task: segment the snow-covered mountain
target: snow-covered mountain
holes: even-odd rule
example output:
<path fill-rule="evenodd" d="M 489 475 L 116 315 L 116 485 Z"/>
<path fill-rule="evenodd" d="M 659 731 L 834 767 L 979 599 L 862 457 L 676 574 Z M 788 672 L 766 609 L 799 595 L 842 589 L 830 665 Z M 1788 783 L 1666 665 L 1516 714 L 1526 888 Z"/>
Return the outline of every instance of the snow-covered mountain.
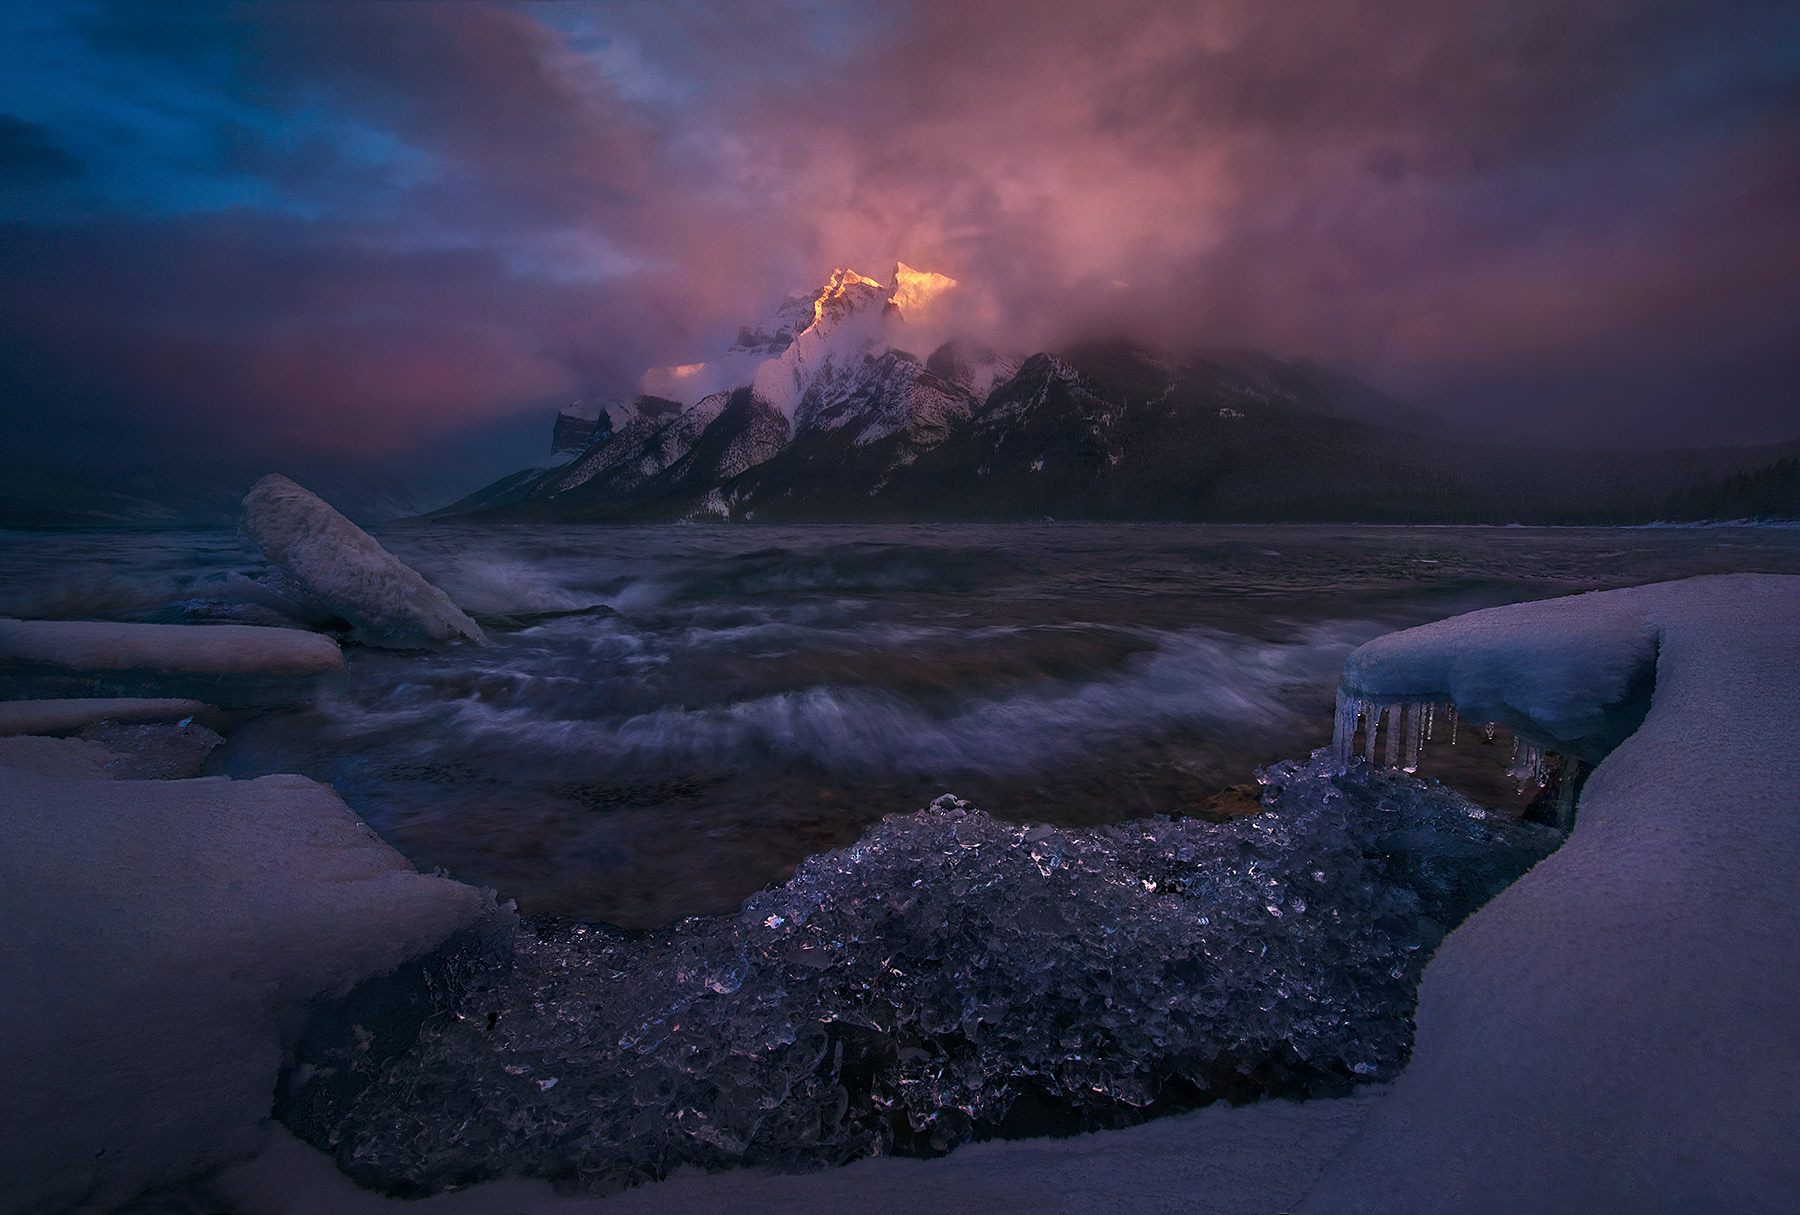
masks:
<path fill-rule="evenodd" d="M 636 400 L 576 402 L 557 417 L 551 463 L 507 478 L 448 508 L 451 513 L 557 499 L 579 492 L 584 500 L 702 491 L 694 513 L 732 514 L 732 498 L 706 492 L 784 453 L 797 464 L 847 461 L 876 486 L 942 440 L 978 407 L 994 384 L 1012 375 L 1020 362 L 991 351 L 944 342 L 933 320 L 956 280 L 897 262 L 887 285 L 849 269 L 839 269 L 815 292 L 791 296 L 763 324 L 742 328 L 730 348 L 708 361 L 648 370 Z"/>

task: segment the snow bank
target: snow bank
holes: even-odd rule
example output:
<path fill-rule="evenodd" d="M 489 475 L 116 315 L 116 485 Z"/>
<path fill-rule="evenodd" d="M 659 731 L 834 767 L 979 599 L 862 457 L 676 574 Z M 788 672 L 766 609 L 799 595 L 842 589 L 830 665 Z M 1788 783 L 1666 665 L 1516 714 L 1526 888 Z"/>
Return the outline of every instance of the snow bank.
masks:
<path fill-rule="evenodd" d="M 46 695 L 103 698 L 191 698 L 226 707 L 262 706 L 310 701 L 317 679 L 346 670 L 340 650 L 331 639 L 299 630 L 243 625 L 179 625 L 73 621 L 27 621 L 0 619 L 0 695 L 10 699 Z"/>
<path fill-rule="evenodd" d="M 1800 993 L 1800 905 L 1791 892 L 1800 861 L 1800 757 L 1793 726 L 1800 713 L 1800 578 L 1731 574 L 1494 609 L 1381 638 L 1351 655 L 1344 690 L 1373 698 L 1454 699 L 1471 717 L 1496 716 L 1554 745 L 1595 746 L 1617 729 L 1639 673 L 1653 663 L 1655 691 L 1644 720 L 1591 775 L 1570 841 L 1449 936 L 1424 973 L 1413 1060 L 1367 1128 L 1299 1209 L 1307 1212 L 1722 1211 L 1791 1209 L 1800 1181 L 1792 1130 L 1800 1110 L 1800 1041 L 1793 1029 Z"/>
<path fill-rule="evenodd" d="M 250 1155 L 261 1146 L 283 1045 L 305 1001 L 391 969 L 479 920 L 486 910 L 481 892 L 448 880 L 418 874 L 323 786 L 293 775 L 246 782 L 70 780 L 0 769 L 0 939 L 0 1069 L 7 1099 L 0 1103 L 0 1211 L 27 1213 L 112 1208 L 142 1191 Z"/>
<path fill-rule="evenodd" d="M 175 722 L 187 718 L 215 719 L 218 713 L 209 706 L 196 700 L 161 698 L 77 698 L 63 699 L 0 701 L 0 736 L 54 734 L 77 731 L 96 722 L 145 723 Z"/>
<path fill-rule="evenodd" d="M 111 766 L 120 757 L 104 747 L 83 739 L 28 736 L 0 737 L 0 769 L 13 769 L 51 777 L 110 780 L 118 776 Z"/>
<path fill-rule="evenodd" d="M 423 648 L 460 638 L 486 643 L 479 626 L 438 589 L 325 502 L 285 477 L 269 474 L 255 485 L 245 499 L 244 528 L 263 553 L 310 595 L 352 625 L 354 638 L 364 644 L 397 649 Z"/>

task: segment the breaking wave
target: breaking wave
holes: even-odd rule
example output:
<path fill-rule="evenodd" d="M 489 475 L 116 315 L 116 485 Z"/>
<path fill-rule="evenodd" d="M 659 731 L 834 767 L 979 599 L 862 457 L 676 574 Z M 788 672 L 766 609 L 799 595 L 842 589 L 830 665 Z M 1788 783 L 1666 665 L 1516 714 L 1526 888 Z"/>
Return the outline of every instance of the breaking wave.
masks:
<path fill-rule="evenodd" d="M 1357 635 L 1350 625 L 1316 629 L 1292 644 L 1258 643 L 1209 631 L 1139 635 L 1147 650 L 1128 656 L 1119 668 L 1085 680 L 1050 681 L 1019 689 L 964 688 L 942 709 L 885 687 L 826 683 L 695 707 L 667 704 L 645 712 L 607 713 L 606 680 L 632 681 L 631 668 L 670 662 L 651 640 L 624 630 L 612 630 L 593 646 L 595 665 L 585 676 L 540 672 L 526 678 L 493 672 L 504 685 L 449 701 L 404 694 L 354 695 L 325 703 L 324 710 L 344 737 L 404 731 L 430 753 L 530 755 L 590 772 L 722 772 L 757 764 L 803 764 L 822 772 L 859 776 L 933 776 L 972 771 L 1005 774 L 1101 757 L 1124 742 L 1178 731 L 1251 740 L 1289 729 L 1329 682 Z M 750 647 L 792 635 L 787 625 L 763 623 L 722 631 L 710 641 Z M 879 642 L 892 645 L 918 641 L 890 630 Z"/>

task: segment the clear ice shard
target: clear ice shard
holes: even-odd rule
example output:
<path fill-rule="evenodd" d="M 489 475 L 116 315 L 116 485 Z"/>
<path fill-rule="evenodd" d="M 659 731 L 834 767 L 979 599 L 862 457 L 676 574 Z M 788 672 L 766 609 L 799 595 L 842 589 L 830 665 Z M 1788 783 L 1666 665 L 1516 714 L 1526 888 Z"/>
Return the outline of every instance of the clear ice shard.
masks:
<path fill-rule="evenodd" d="M 959 1143 L 1004 1133 L 1015 1105 L 1067 1132 L 1141 1122 L 1151 1108 L 1182 1108 L 1216 1095 L 1319 1096 L 1394 1077 L 1409 1056 L 1418 976 L 1444 934 L 1555 847 L 1559 833 L 1489 816 L 1449 789 L 1362 764 L 1342 772 L 1337 748 L 1261 772 L 1263 813 L 1224 824 L 1161 817 L 1084 830 L 1001 822 L 954 798 L 876 824 L 854 846 L 805 860 L 788 883 L 752 896 L 737 915 L 693 919 L 640 935 L 571 921 L 525 925 L 508 966 L 476 973 L 449 1009 L 379 1068 L 354 1033 L 301 1053 L 283 1086 L 284 1121 L 363 1185 L 414 1196 L 499 1175 L 542 1177 L 601 1193 L 663 1176 L 684 1165 L 814 1169 L 876 1154 L 938 1155 Z M 1373 705 L 1345 708 L 1340 735 L 1378 719 Z"/>

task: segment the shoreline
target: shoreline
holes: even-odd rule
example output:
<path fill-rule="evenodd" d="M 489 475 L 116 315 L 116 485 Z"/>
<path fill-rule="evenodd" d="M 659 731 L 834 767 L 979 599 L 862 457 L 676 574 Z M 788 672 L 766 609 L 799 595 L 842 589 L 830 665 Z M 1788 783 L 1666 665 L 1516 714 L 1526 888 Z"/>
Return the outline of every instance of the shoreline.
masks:
<path fill-rule="evenodd" d="M 1657 686 L 1648 717 L 1593 773 L 1571 842 L 1452 933 L 1425 972 L 1414 1060 L 1390 1093 L 1355 1096 L 1356 1117 L 1316 1099 L 1284 1124 L 1267 1162 L 1318 1148 L 1324 1180 L 1305 1189 L 1303 1211 L 1503 1210 L 1532 1194 L 1539 1210 L 1674 1209 L 1678 1200 L 1757 1201 L 1800 1181 L 1761 1128 L 1787 1126 L 1800 1085 L 1800 1061 L 1768 1040 L 1781 1000 L 1800 997 L 1791 948 L 1799 918 L 1772 898 L 1769 877 L 1800 858 L 1788 793 L 1800 780 L 1788 710 L 1800 707 L 1790 676 L 1800 665 L 1800 577 L 1725 575 L 1502 607 L 1386 636 L 1357 652 L 1346 680 L 1372 696 L 1442 696 L 1479 706 L 1481 682 L 1554 740 L 1571 741 L 1566 722 L 1605 708 L 1606 687 L 1557 650 L 1559 622 L 1634 612 L 1646 629 L 1599 628 L 1585 648 L 1601 665 L 1638 664 L 1650 638 Z M 1047 1210 L 1077 1191 L 1105 1203 L 1150 1198 L 1166 1176 L 1227 1167 L 1217 1147 L 1238 1130 L 1266 1141 L 1278 1101 L 1231 1109 L 1216 1106 L 1082 1139 L 988 1141 L 936 1161 L 865 1160 L 828 1173 L 780 1177 L 750 1172 L 677 1176 L 609 1199 L 558 1198 L 545 1183 L 493 1182 L 425 1202 L 434 1209 L 524 1211 L 740 1209 L 835 1210 L 850 1202 L 874 1210 L 935 1211 L 932 1195 L 965 1195 L 977 1171 L 994 1186 L 996 1210 Z M 258 1157 L 215 1175 L 212 1192 L 243 1215 L 351 1208 L 294 1205 L 319 1187 L 327 1160 L 278 1132 Z M 1676 977 L 1682 996 L 1665 1004 L 1626 996 L 1645 973 Z M 1705 1093 L 1720 1058 L 1744 1057 L 1731 1104 Z M 1618 1153 L 1636 1137 L 1664 1143 L 1654 1177 Z M 1222 1201 L 1210 1209 L 1286 1209 L 1303 1191 L 1263 1189 L 1238 1208 Z M 1060 1159 L 1054 1192 L 1024 1185 L 1048 1151 Z M 1722 696 L 1738 716 L 1727 731 L 1709 730 Z M 1729 821 L 1707 820 L 1706 805 L 1733 797 Z M 1633 1121 L 1645 1111 L 1680 1124 L 1674 1131 Z M 1630 915 L 1594 903 L 1594 888 L 1632 909 Z M 1525 986 L 1532 998 L 1494 998 L 1511 984 Z M 1761 1071 L 1750 1076 L 1746 1040 L 1755 1045 Z M 1496 1049 L 1507 1054 L 1507 1069 L 1488 1071 Z M 1622 1011 L 1639 1023 L 1629 1035 L 1616 1024 Z M 1681 1045 L 1694 1038 L 1715 1044 L 1698 1053 Z M 1643 924 L 1655 924 L 1664 936 L 1646 942 Z M 1489 1092 L 1471 1101 L 1471 1075 Z M 1706 923 L 1678 913 L 1701 906 Z M 1475 617 L 1500 626 L 1482 633 Z"/>

